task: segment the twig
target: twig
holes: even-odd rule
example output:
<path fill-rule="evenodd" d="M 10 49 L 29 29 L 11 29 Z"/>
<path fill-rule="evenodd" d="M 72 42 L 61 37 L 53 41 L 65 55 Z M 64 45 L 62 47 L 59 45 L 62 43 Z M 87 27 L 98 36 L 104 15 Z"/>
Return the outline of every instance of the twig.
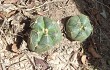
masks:
<path fill-rule="evenodd" d="M 36 66 L 35 65 L 30 58 L 27 53 L 25 53 L 26 55 L 33 67 L 33 70 L 36 70 Z"/>
<path fill-rule="evenodd" d="M 6 36 L 2 29 L 5 24 L 7 20 L 6 18 L 5 18 L 3 23 L 0 28 L 1 35 L 2 33 L 4 36 L 5 41 L 8 46 L 8 42 L 6 40 Z"/>
<path fill-rule="evenodd" d="M 106 5 L 96 0 L 97 3 L 101 4 L 109 9 L 110 9 L 110 7 L 109 7 Z"/>
<path fill-rule="evenodd" d="M 65 4 L 67 4 L 69 1 L 70 0 L 67 0 Z"/>
<path fill-rule="evenodd" d="M 46 5 L 47 4 L 53 3 L 56 2 L 63 2 L 63 0 L 58 0 L 54 1 L 47 1 L 41 5 L 37 7 L 35 5 L 34 7 L 30 9 L 25 9 L 27 10 L 30 11 L 28 10 L 33 10 L 37 8 L 37 9 Z M 67 4 L 69 0 L 67 0 L 65 4 Z M 49 9 L 45 10 L 47 11 L 43 11 L 45 12 L 49 11 Z M 71 6 L 73 5 L 68 5 Z"/>
<path fill-rule="evenodd" d="M 56 2 L 63 2 L 65 0 L 57 0 L 59 1 L 55 0 L 57 1 L 47 1 L 43 4 L 35 8 L 39 8 L 47 4 L 53 3 Z"/>
<path fill-rule="evenodd" d="M 10 69 L 8 68 L 10 67 L 21 62 L 27 60 L 25 59 L 22 60 L 18 62 L 16 62 L 10 65 L 11 66 L 6 66 L 6 70 Z"/>
<path fill-rule="evenodd" d="M 2 64 L 0 62 L 0 70 L 3 70 Z"/>

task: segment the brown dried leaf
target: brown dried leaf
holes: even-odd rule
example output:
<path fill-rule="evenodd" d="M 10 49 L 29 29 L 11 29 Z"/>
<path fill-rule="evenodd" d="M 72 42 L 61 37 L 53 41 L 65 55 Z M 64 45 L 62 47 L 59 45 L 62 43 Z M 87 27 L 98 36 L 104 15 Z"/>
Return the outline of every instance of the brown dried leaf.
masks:
<path fill-rule="evenodd" d="M 79 51 L 80 56 L 82 56 L 84 52 L 84 49 L 82 47 L 80 53 Z"/>
<path fill-rule="evenodd" d="M 91 14 L 93 15 L 97 15 L 99 13 L 98 9 L 94 8 L 92 9 L 91 10 Z"/>
<path fill-rule="evenodd" d="M 5 5 L 6 4 L 15 3 L 19 0 L 4 0 Z"/>
<path fill-rule="evenodd" d="M 5 15 L 1 12 L 0 11 L 0 16 L 2 19 L 5 18 Z"/>
<path fill-rule="evenodd" d="M 12 11 L 8 13 L 7 13 L 6 17 L 10 17 L 16 13 L 16 10 L 14 10 Z"/>
<path fill-rule="evenodd" d="M 2 64 L 0 64 L 0 70 L 3 70 Z"/>
<path fill-rule="evenodd" d="M 0 23 L 3 23 L 5 17 L 0 11 Z"/>
<path fill-rule="evenodd" d="M 27 3 L 27 8 L 33 8 L 35 5 L 35 0 L 31 0 L 27 1 L 26 5 Z"/>
<path fill-rule="evenodd" d="M 26 16 L 31 18 L 34 17 L 32 14 L 23 10 L 23 14 Z"/>
<path fill-rule="evenodd" d="M 12 49 L 11 50 L 16 53 L 19 53 L 19 51 L 17 47 L 17 44 L 15 42 L 12 46 Z"/>
<path fill-rule="evenodd" d="M 87 58 L 86 57 L 88 56 L 85 55 L 84 54 L 81 58 L 82 63 L 85 65 L 87 64 Z"/>
<path fill-rule="evenodd" d="M 91 45 L 88 49 L 89 53 L 90 52 L 94 58 L 102 58 L 102 56 L 98 54 L 92 46 Z"/>
<path fill-rule="evenodd" d="M 37 14 L 43 16 L 44 14 L 44 12 L 38 11 L 37 10 Z"/>
<path fill-rule="evenodd" d="M 46 62 L 44 60 L 36 58 L 34 58 L 34 60 L 36 67 L 39 67 L 36 69 L 45 70 L 46 70 L 48 66 Z"/>

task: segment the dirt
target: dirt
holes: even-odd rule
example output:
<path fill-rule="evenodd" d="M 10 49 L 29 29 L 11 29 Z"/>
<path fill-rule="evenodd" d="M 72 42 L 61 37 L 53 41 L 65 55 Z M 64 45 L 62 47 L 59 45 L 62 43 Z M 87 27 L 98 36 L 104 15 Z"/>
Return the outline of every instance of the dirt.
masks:
<path fill-rule="evenodd" d="M 95 70 L 93 69 L 102 70 L 110 70 L 110 64 L 107 62 L 110 61 L 110 52 L 109 54 L 110 48 L 110 39 L 110 31 L 109 33 L 110 26 L 109 28 L 110 19 L 109 15 L 110 11 L 110 5 L 108 1 L 107 3 L 107 0 L 61 0 L 17 0 L 14 1 L 12 0 L 8 1 L 8 0 L 3 1 L 4 0 L 0 1 L 0 27 L 0 69 L 3 70 L 44 70 L 45 68 L 48 70 Z M 34 52 L 29 51 L 27 47 L 27 43 L 28 32 L 30 29 L 30 25 L 37 15 L 40 15 L 48 17 L 58 22 L 61 28 L 62 32 L 63 38 L 61 42 L 55 46 L 55 48 L 50 50 L 44 54 L 40 55 Z M 90 37 L 82 44 L 76 41 L 71 41 L 66 37 L 65 32 L 65 27 L 64 27 L 69 17 L 76 15 L 81 14 L 81 13 L 87 15 L 90 19 L 91 23 L 93 26 L 94 30 Z M 98 54 L 102 56 L 102 58 L 97 58 L 93 57 L 90 52 L 88 52 L 88 46 L 92 46 Z M 84 65 L 81 61 L 81 56 L 86 55 L 88 63 Z M 17 44 L 17 45 L 13 47 L 13 44 Z M 18 52 L 13 52 L 16 50 Z M 41 65 L 35 65 L 37 64 L 35 63 L 39 64 Z M 36 59 L 36 60 L 33 59 L 37 58 Z M 44 66 L 44 67 L 41 66 L 45 65 Z"/>
<path fill-rule="evenodd" d="M 108 2 L 104 0 L 96 1 L 92 1 L 88 0 L 87 2 L 87 0 L 83 1 L 82 2 L 78 0 L 77 3 L 79 6 L 79 7 L 81 10 L 83 12 L 89 16 L 91 20 L 92 25 L 93 23 L 94 31 L 92 36 L 92 40 L 94 44 L 94 47 L 97 51 L 102 57 L 102 59 L 91 59 L 91 62 L 90 63 L 95 66 L 98 70 L 109 70 L 109 64 L 107 64 L 107 63 L 109 59 L 109 54 L 110 56 L 109 52 L 110 50 L 109 47 L 110 49 L 109 43 L 110 45 L 109 40 L 110 36 L 108 35 L 110 35 L 109 30 L 110 29 L 109 26 L 109 18 L 110 20 L 109 13 L 109 9 L 110 11 L 109 7 L 109 3 L 106 3 Z"/>

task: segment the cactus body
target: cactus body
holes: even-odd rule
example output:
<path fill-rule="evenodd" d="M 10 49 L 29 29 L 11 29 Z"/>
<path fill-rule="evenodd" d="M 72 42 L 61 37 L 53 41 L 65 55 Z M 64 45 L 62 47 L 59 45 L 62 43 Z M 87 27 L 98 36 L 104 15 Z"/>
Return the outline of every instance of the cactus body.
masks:
<path fill-rule="evenodd" d="M 69 19 L 66 25 L 66 28 L 67 36 L 73 40 L 80 41 L 81 42 L 85 41 L 85 39 L 89 37 L 89 36 L 93 30 L 92 25 L 91 27 L 90 21 L 88 17 L 82 14 L 81 15 L 73 16 Z"/>
<path fill-rule="evenodd" d="M 33 51 L 38 52 L 36 53 L 41 53 L 46 51 L 53 47 L 54 45 L 60 41 L 62 37 L 60 29 L 58 24 L 54 21 L 49 18 L 45 17 L 39 16 L 36 20 L 31 26 L 32 30 L 30 31 L 29 40 L 29 45 L 28 45 L 30 50 Z"/>

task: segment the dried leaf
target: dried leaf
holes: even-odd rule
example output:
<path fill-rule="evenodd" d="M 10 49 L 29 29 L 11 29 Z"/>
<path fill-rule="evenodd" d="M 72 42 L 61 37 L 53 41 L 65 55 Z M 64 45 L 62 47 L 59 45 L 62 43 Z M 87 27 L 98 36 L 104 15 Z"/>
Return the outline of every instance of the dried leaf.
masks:
<path fill-rule="evenodd" d="M 2 64 L 0 64 L 0 70 L 3 70 Z"/>
<path fill-rule="evenodd" d="M 98 54 L 92 46 L 91 45 L 88 49 L 89 53 L 90 52 L 94 58 L 102 58 L 102 56 Z"/>
<path fill-rule="evenodd" d="M 106 11 L 105 12 L 104 8 L 100 14 L 105 18 L 107 18 Z"/>
<path fill-rule="evenodd" d="M 84 54 L 81 58 L 82 63 L 85 65 L 87 64 L 87 58 L 86 57 L 88 56 L 85 55 Z"/>
<path fill-rule="evenodd" d="M 44 12 L 38 11 L 37 10 L 37 14 L 43 16 L 44 14 Z"/>
<path fill-rule="evenodd" d="M 4 0 L 5 5 L 6 4 L 15 3 L 19 0 Z"/>
<path fill-rule="evenodd" d="M 27 3 L 27 8 L 33 8 L 35 5 L 35 0 L 31 0 L 27 1 L 26 5 Z"/>
<path fill-rule="evenodd" d="M 4 14 L 1 12 L 0 11 L 0 16 L 2 19 L 5 18 Z"/>
<path fill-rule="evenodd" d="M 34 61 L 36 66 L 38 70 L 46 70 L 48 66 L 46 62 L 44 60 L 36 58 L 34 58 Z"/>
<path fill-rule="evenodd" d="M 0 23 L 3 23 L 5 17 L 0 11 Z"/>
<path fill-rule="evenodd" d="M 90 11 L 92 15 L 97 15 L 99 13 L 98 9 L 94 8 L 92 9 L 90 10 L 92 11 Z"/>
<path fill-rule="evenodd" d="M 24 15 L 31 18 L 34 17 L 33 15 L 28 12 L 27 12 L 24 10 L 22 10 Z"/>
<path fill-rule="evenodd" d="M 82 47 L 80 53 L 79 51 L 80 56 L 82 56 L 84 52 L 84 49 Z"/>
<path fill-rule="evenodd" d="M 16 10 L 14 10 L 10 12 L 6 15 L 6 17 L 10 17 L 16 13 Z"/>
<path fill-rule="evenodd" d="M 11 50 L 16 53 L 19 53 L 16 43 L 15 42 L 12 46 L 12 49 Z"/>

